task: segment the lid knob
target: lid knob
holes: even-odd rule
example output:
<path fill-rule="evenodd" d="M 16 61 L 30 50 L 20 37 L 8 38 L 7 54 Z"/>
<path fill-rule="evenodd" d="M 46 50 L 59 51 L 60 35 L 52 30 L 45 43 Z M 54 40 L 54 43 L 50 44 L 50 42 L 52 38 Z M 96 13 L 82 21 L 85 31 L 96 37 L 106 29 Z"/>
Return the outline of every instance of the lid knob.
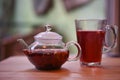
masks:
<path fill-rule="evenodd" d="M 46 24 L 45 26 L 46 28 L 47 33 L 48 32 L 52 30 L 52 26 L 48 24 Z"/>

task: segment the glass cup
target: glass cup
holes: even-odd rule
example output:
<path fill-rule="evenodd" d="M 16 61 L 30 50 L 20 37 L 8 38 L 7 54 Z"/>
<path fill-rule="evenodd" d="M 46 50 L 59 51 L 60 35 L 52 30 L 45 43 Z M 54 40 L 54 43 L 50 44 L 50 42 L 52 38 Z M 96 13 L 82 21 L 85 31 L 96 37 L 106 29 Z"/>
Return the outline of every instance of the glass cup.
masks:
<path fill-rule="evenodd" d="M 107 21 L 105 20 L 95 19 L 81 20 L 77 20 L 76 18 L 75 23 L 76 28 L 77 40 L 79 44 L 80 44 L 82 49 L 82 53 L 80 59 L 80 61 L 82 65 L 91 66 L 100 66 L 101 63 L 102 53 L 110 51 L 113 47 L 115 47 L 117 36 L 116 29 L 118 28 L 114 25 L 107 25 Z M 115 36 L 113 38 L 111 44 L 108 44 L 106 40 L 107 40 L 108 37 L 107 36 L 108 32 L 113 33 L 111 34 Z"/>

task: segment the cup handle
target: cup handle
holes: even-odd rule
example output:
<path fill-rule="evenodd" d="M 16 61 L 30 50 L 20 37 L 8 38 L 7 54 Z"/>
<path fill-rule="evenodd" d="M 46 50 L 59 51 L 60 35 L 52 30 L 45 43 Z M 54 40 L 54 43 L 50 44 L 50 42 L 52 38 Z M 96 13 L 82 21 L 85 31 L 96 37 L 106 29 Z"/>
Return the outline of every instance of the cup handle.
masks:
<path fill-rule="evenodd" d="M 79 59 L 80 57 L 81 51 L 82 53 L 80 45 L 76 42 L 74 41 L 69 41 L 71 42 L 67 42 L 66 45 L 66 49 L 68 49 L 71 45 L 75 45 L 76 46 L 78 51 L 77 50 L 77 55 L 73 58 L 68 58 L 68 61 L 75 61 Z"/>
<path fill-rule="evenodd" d="M 112 30 L 112 32 L 114 36 L 113 43 L 111 45 L 107 45 L 107 44 L 104 40 L 104 49 L 103 47 L 104 51 L 103 49 L 104 52 L 109 52 L 112 48 L 116 47 L 117 39 L 117 33 L 118 27 L 115 25 L 106 25 L 105 29 L 106 33 L 107 31 Z"/>

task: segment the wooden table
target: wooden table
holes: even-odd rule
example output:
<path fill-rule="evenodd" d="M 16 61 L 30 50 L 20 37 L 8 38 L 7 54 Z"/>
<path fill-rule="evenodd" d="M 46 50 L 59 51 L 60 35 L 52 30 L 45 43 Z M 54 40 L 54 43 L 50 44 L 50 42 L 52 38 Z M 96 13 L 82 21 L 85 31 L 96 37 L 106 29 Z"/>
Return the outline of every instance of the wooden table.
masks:
<path fill-rule="evenodd" d="M 36 70 L 32 64 L 28 61 L 27 57 L 23 56 L 14 56 L 2 61 L 1 63 L 0 61 L 0 80 L 120 80 L 120 58 L 115 58 L 103 57 L 102 63 L 102 67 L 93 67 L 95 68 L 90 67 L 80 66 L 80 65 L 79 61 L 71 62 L 67 62 L 63 65 L 61 69 L 57 70 L 43 71 L 45 70 Z"/>

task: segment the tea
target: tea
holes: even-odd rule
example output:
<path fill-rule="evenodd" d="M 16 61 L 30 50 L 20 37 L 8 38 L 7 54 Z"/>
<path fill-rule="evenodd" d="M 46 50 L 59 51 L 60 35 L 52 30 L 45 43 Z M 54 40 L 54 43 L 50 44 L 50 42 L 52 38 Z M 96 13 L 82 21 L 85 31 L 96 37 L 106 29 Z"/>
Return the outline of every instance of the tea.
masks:
<path fill-rule="evenodd" d="M 32 63 L 36 66 L 37 69 L 59 69 L 64 62 L 65 64 L 65 61 L 67 61 L 69 55 L 69 51 L 64 49 L 36 49 L 32 51 L 27 49 L 25 49 L 23 50 L 25 54 L 26 54 L 28 58 L 31 62 Z"/>
<path fill-rule="evenodd" d="M 85 63 L 100 62 L 101 62 L 102 51 L 105 34 L 105 31 L 101 30 L 93 31 L 91 31 L 77 30 L 77 35 L 78 43 L 80 44 L 82 49 L 82 53 L 80 58 L 81 62 Z"/>

